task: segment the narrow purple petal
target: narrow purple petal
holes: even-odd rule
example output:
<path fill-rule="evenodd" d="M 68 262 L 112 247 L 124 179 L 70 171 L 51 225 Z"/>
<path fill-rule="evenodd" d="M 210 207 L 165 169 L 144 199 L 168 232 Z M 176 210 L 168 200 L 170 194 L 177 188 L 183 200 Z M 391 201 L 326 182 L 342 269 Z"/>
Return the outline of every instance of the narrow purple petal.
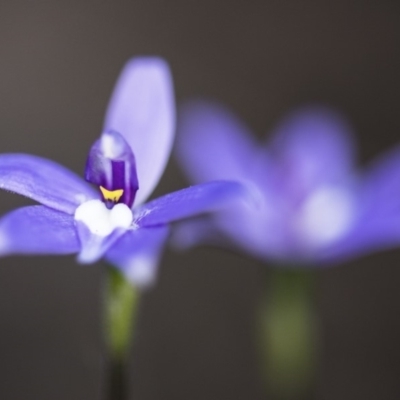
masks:
<path fill-rule="evenodd" d="M 178 158 L 191 181 L 198 183 L 206 182 L 211 180 L 230 179 L 234 180 L 253 179 L 254 168 L 260 152 L 247 127 L 225 108 L 215 103 L 210 103 L 199 101 L 193 101 L 182 107 L 179 114 L 178 127 L 178 137 L 176 148 Z M 269 175 L 265 169 L 264 176 Z"/>
<path fill-rule="evenodd" d="M 144 227 L 160 225 L 205 213 L 216 211 L 236 202 L 242 202 L 251 203 L 253 200 L 247 187 L 236 182 L 230 181 L 216 181 L 190 187 L 161 197 L 143 205 L 135 214 L 135 222 L 140 226 Z"/>
<path fill-rule="evenodd" d="M 84 201 L 99 197 L 96 193 L 83 179 L 64 167 L 52 161 L 42 158 L 25 154 L 2 154 L 0 157 L 0 188 L 14 192 L 30 198 L 56 210 L 66 212 L 64 213 L 73 214 L 76 208 Z"/>
<path fill-rule="evenodd" d="M 115 196 L 113 201 L 107 198 L 104 201 L 110 201 L 116 203 L 123 203 L 130 207 L 132 207 L 136 193 L 138 189 L 138 179 L 136 173 L 135 159 L 131 149 L 123 137 L 118 133 L 113 131 L 103 132 L 101 137 L 94 143 L 90 150 L 86 165 L 85 174 L 85 179 L 89 182 L 113 193 L 111 197 Z M 115 191 L 121 191 L 120 195 Z"/>
<path fill-rule="evenodd" d="M 312 189 L 319 184 L 339 181 L 351 171 L 353 165 L 354 151 L 351 131 L 348 125 L 339 115 L 328 109 L 321 107 L 309 107 L 298 111 L 286 118 L 278 127 L 271 143 L 271 152 L 282 169 L 281 174 L 288 185 L 296 186 L 295 190 L 304 192 Z"/>
<path fill-rule="evenodd" d="M 127 63 L 120 76 L 113 93 L 107 112 L 104 126 L 105 130 L 114 130 L 122 134 L 131 147 L 136 159 L 140 190 L 138 190 L 135 202 L 136 205 L 144 202 L 154 189 L 158 182 L 164 170 L 170 154 L 175 132 L 175 106 L 171 73 L 166 62 L 159 58 L 153 57 L 134 58 Z"/>
<path fill-rule="evenodd" d="M 161 227 L 141 228 L 134 230 L 127 231 L 111 248 L 107 253 L 106 257 L 108 261 L 119 268 L 131 282 L 141 287 L 145 287 L 154 283 L 156 276 L 160 257 L 170 229 L 166 226 L 159 226 Z"/>
<path fill-rule="evenodd" d="M 17 209 L 7 214 L 0 219 L 0 255 L 19 254 L 68 254 L 78 252 L 80 247 L 75 228 L 73 217 L 69 215 L 44 206 L 30 206 Z"/>

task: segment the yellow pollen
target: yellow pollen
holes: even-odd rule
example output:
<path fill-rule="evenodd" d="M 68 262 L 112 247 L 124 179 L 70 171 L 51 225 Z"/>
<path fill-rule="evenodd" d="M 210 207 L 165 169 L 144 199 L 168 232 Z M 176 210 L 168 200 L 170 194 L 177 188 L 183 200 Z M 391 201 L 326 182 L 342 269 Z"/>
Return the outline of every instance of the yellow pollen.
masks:
<path fill-rule="evenodd" d="M 100 185 L 100 190 L 102 194 L 104 199 L 107 200 L 115 202 L 118 202 L 121 197 L 122 196 L 124 191 L 123 189 L 119 189 L 111 191 L 108 190 L 101 186 Z"/>

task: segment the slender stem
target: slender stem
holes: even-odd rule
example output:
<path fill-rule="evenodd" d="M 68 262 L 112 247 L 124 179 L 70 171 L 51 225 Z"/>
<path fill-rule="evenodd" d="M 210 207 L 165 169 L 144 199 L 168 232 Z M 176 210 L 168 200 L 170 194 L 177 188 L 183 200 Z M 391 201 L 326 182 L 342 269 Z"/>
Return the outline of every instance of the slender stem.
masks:
<path fill-rule="evenodd" d="M 117 360 L 110 360 L 110 367 L 109 374 L 110 378 L 107 397 L 105 398 L 108 400 L 125 400 L 127 397 L 127 390 L 126 373 L 125 375 L 126 367 L 126 363 L 122 362 L 118 362 Z"/>
<path fill-rule="evenodd" d="M 314 274 L 310 271 L 287 269 L 276 269 L 269 274 L 268 290 L 264 301 L 262 318 L 263 328 L 263 336 L 264 364 L 269 392 L 278 400 L 309 399 L 312 395 L 315 379 L 317 348 L 318 350 L 316 315 L 314 307 Z"/>
<path fill-rule="evenodd" d="M 138 302 L 138 291 L 124 277 L 120 272 L 113 268 L 108 268 L 107 273 L 107 286 L 105 292 L 105 334 L 107 353 L 107 357 L 109 364 L 108 372 L 109 376 L 109 385 L 107 389 L 107 400 L 125 400 L 127 395 L 127 375 L 128 355 L 130 348 L 130 344 L 133 337 L 133 331 Z"/>

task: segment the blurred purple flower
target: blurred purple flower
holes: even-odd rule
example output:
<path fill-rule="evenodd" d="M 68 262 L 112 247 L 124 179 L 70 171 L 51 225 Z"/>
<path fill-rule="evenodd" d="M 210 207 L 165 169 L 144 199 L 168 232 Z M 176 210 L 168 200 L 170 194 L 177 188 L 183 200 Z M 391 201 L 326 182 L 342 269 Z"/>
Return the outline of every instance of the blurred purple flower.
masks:
<path fill-rule="evenodd" d="M 103 133 L 90 149 L 85 172 L 86 180 L 95 185 L 95 189 L 78 176 L 55 162 L 31 155 L 21 154 L 0 154 L 0 188 L 26 196 L 42 204 L 15 209 L 0 220 L 0 254 L 61 254 L 78 253 L 78 260 L 83 263 L 91 263 L 104 256 L 107 260 L 122 270 L 127 278 L 139 285 L 150 284 L 154 279 L 159 256 L 168 235 L 168 223 L 199 213 L 215 210 L 222 206 L 224 202 L 232 199 L 243 190 L 242 186 L 233 182 L 213 182 L 184 189 L 143 204 L 159 181 L 169 157 L 174 137 L 175 125 L 175 107 L 171 75 L 167 64 L 161 59 L 148 57 L 133 59 L 127 63 L 115 87 L 106 115 Z"/>
<path fill-rule="evenodd" d="M 229 207 L 214 215 L 180 223 L 174 237 L 176 247 L 188 247 L 199 243 L 238 247 L 256 257 L 288 263 L 329 263 L 370 251 L 393 247 L 400 243 L 400 149 L 396 148 L 378 160 L 364 172 L 360 173 L 354 169 L 354 148 L 349 127 L 339 115 L 323 107 L 305 108 L 292 114 L 279 125 L 268 144 L 256 142 L 247 128 L 227 110 L 216 104 L 201 102 L 192 102 L 183 107 L 178 127 L 177 155 L 185 171 L 193 182 L 199 183 L 215 179 L 234 179 L 246 184 L 254 195 L 258 205 L 239 204 Z"/>

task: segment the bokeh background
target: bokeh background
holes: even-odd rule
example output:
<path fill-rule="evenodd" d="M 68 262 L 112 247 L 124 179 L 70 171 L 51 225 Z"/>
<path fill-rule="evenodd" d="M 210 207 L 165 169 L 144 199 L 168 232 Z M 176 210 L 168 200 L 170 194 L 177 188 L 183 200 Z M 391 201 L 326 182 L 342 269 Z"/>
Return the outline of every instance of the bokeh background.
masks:
<path fill-rule="evenodd" d="M 262 137 L 292 108 L 315 101 L 334 107 L 349 117 L 359 142 L 360 167 L 384 150 L 400 142 L 400 3 L 388 0 L 374 1 L 339 0 L 328 2 L 305 0 L 298 2 L 265 0 L 243 1 L 187 0 L 87 1 L 1 1 L 0 6 L 0 152 L 27 152 L 54 159 L 81 174 L 88 149 L 100 132 L 104 112 L 113 85 L 124 62 L 133 55 L 156 54 L 168 59 L 174 75 L 177 101 L 200 95 L 226 103 Z M 260 297 L 267 285 L 269 266 L 222 250 L 203 248 L 180 254 L 168 251 L 163 261 L 157 286 L 143 297 L 130 372 L 130 397 L 139 400 L 266 399 L 258 368 L 255 316 Z M 100 399 L 105 379 L 101 327 L 101 299 L 104 265 L 78 267 L 72 257 L 1 258 L 0 263 L 0 399 L 77 400 Z M 317 400 L 399 399 L 400 393 L 400 249 L 364 257 L 317 274 L 317 304 L 321 330 L 321 359 L 315 396 Z M 172 159 L 155 196 L 187 185 Z M 8 193 L 0 193 L 0 213 L 29 202 Z"/>

